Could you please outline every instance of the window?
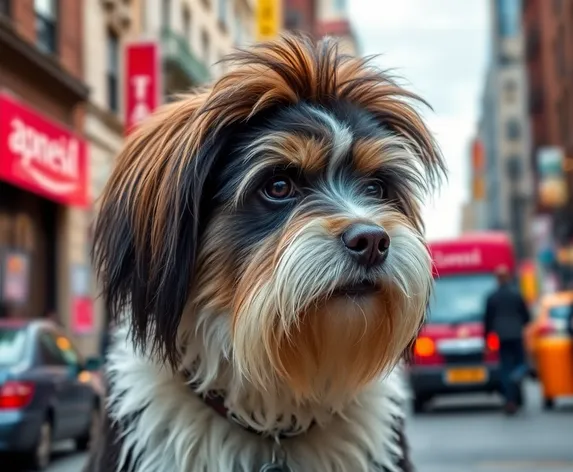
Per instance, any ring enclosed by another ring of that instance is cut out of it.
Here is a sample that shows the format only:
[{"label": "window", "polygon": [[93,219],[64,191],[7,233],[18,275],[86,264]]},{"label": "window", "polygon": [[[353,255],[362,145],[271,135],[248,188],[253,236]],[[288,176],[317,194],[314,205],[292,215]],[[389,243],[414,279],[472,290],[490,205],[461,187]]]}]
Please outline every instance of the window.
[{"label": "window", "polygon": [[224,27],[226,27],[227,21],[227,1],[225,0],[218,0],[218,20],[220,24]]},{"label": "window", "polygon": [[488,274],[486,275],[477,275],[441,277],[435,281],[434,290],[430,300],[428,315],[428,323],[447,323],[478,322],[483,320],[487,296],[495,289],[497,283],[494,275]]},{"label": "window", "polygon": [[208,33],[205,31],[203,31],[201,36],[202,40],[202,44],[203,56],[205,62],[209,67],[210,63],[210,43]]},{"label": "window", "polygon": [[50,54],[57,52],[57,18],[58,14],[57,9],[57,0],[35,0],[34,4],[36,27],[36,38],[37,46],[43,51]]},{"label": "window", "polygon": [[511,182],[515,182],[519,180],[522,174],[523,170],[523,162],[519,155],[510,155],[506,160],[506,170],[508,177]]},{"label": "window", "polygon": [[513,140],[517,140],[521,135],[521,125],[518,119],[514,118],[512,118],[507,121],[506,126],[506,134],[508,139]]},{"label": "window", "polygon": [[109,109],[115,113],[117,113],[119,108],[118,97],[119,73],[119,40],[117,36],[113,31],[109,30],[107,38],[107,83],[108,105]]},{"label": "window", "polygon": [[191,15],[190,11],[188,7],[183,8],[183,29],[185,37],[189,46],[190,42],[191,44]]},{"label": "window", "polygon": [[511,104],[516,102],[517,100],[517,85],[515,81],[513,80],[509,80],[505,83],[504,88],[504,98],[506,102],[506,103]]},{"label": "window", "polygon": [[75,350],[72,344],[68,338],[60,334],[58,334],[55,339],[56,344],[59,350],[62,357],[67,365],[76,366],[80,364],[80,358],[78,354]]},{"label": "window", "polygon": [[171,1],[169,0],[162,0],[161,22],[162,30],[164,31],[170,29],[171,21]]},{"label": "window", "polygon": [[44,363],[49,365],[70,366],[76,366],[80,364],[81,360],[77,352],[67,337],[53,332],[44,331],[40,335],[40,352]]},{"label": "window", "polygon": [[519,34],[521,18],[520,19],[521,5],[520,0],[499,0],[496,2],[498,9],[498,27],[500,36],[505,37],[513,37]]},{"label": "window", "polygon": [[55,339],[51,333],[47,332],[42,332],[40,335],[40,352],[43,364],[52,365],[62,366],[67,365],[66,361],[63,356],[59,349]]}]

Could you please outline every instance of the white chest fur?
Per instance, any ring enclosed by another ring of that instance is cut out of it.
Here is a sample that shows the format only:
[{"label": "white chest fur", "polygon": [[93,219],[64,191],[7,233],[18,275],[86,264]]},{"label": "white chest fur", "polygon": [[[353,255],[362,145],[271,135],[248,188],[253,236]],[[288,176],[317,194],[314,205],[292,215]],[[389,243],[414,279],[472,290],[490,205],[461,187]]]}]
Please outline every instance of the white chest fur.
[{"label": "white chest fur", "polygon": [[[121,458],[122,463],[127,460],[128,451],[139,458],[136,472],[255,472],[271,458],[273,444],[271,440],[252,434],[218,414],[191,391],[189,387],[168,369],[135,352],[130,342],[119,339],[109,355],[108,371],[111,381],[109,411],[112,418],[122,423],[124,433]],[[379,472],[382,466],[392,472],[397,471],[395,455],[398,451],[395,435],[392,429],[395,421],[403,414],[399,405],[403,402],[405,393],[400,373],[397,369],[385,378],[369,386],[352,402],[347,405],[342,414],[330,415],[327,423],[314,426],[307,433],[280,441],[288,457],[288,463],[293,472]]]}]

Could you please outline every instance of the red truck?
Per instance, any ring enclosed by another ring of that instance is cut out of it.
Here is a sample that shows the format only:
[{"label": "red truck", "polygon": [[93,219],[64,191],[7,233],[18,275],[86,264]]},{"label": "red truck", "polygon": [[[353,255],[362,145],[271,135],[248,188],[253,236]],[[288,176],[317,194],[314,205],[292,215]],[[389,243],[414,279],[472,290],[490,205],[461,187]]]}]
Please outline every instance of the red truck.
[{"label": "red truck", "polygon": [[414,354],[409,370],[409,379],[412,390],[414,412],[421,412],[428,402],[437,395],[471,392],[496,392],[500,390],[499,366],[499,342],[494,334],[484,340],[484,321],[486,298],[496,287],[495,271],[499,266],[506,266],[513,274],[515,270],[515,261],[512,243],[506,234],[497,232],[469,233],[455,239],[429,243],[429,249],[433,259],[435,285],[429,306],[426,321],[415,343]]}]

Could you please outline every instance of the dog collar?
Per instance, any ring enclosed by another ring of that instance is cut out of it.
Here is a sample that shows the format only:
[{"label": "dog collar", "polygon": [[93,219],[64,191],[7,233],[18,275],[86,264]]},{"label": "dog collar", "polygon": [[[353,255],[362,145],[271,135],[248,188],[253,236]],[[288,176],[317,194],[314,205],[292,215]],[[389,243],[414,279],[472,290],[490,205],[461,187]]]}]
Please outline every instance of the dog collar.
[{"label": "dog collar", "polygon": [[313,420],[310,424],[309,427],[303,430],[293,427],[275,432],[265,432],[254,429],[241,419],[234,414],[225,404],[225,397],[223,392],[214,390],[209,391],[205,394],[199,394],[196,390],[199,384],[193,383],[189,383],[189,388],[208,406],[221,416],[234,423],[251,433],[260,436],[271,437],[276,440],[280,440],[304,434],[308,431],[316,424]]}]

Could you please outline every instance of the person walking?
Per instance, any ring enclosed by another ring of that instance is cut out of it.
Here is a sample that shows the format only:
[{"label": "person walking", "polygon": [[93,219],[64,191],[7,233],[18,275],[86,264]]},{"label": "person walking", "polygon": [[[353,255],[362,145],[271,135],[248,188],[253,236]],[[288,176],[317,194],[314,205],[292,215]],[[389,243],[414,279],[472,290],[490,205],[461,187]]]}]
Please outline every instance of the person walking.
[{"label": "person walking", "polygon": [[488,297],[486,302],[484,335],[496,334],[500,344],[500,371],[503,393],[505,400],[505,412],[513,415],[523,403],[520,381],[516,381],[515,372],[523,369],[526,363],[526,358],[523,343],[523,331],[530,318],[529,310],[525,301],[517,288],[513,286],[511,275],[507,267],[503,266],[496,270],[498,286]]}]

